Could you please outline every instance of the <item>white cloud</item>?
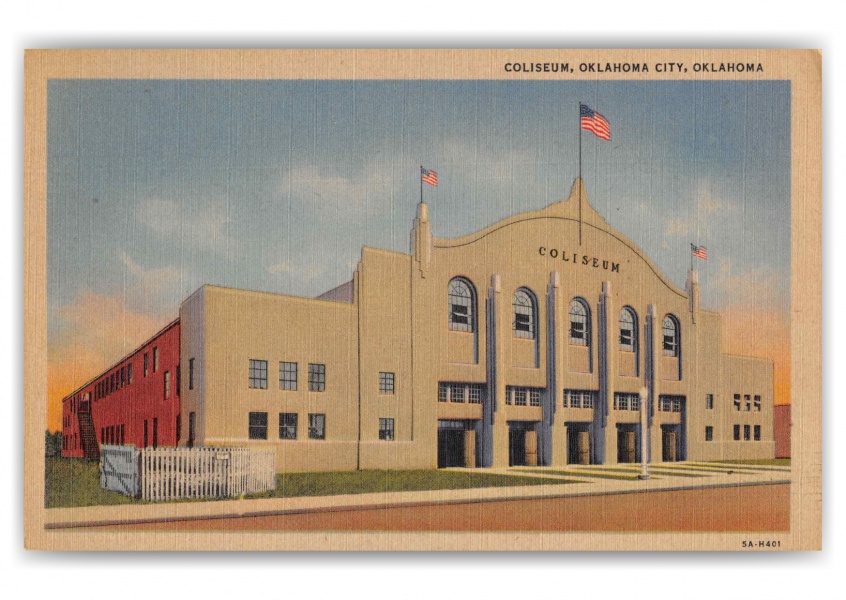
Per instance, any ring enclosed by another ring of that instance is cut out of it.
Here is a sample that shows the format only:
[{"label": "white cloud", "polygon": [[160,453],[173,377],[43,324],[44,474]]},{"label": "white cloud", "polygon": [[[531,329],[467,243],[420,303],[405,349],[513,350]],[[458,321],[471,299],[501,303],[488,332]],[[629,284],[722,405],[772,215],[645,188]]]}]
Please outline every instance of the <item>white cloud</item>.
[{"label": "white cloud", "polygon": [[164,236],[171,237],[179,237],[182,241],[205,251],[214,250],[219,252],[239,248],[239,243],[226,232],[231,219],[222,206],[214,202],[202,202],[197,210],[191,211],[188,205],[171,199],[147,198],[138,204],[135,214],[137,222]]},{"label": "white cloud", "polygon": [[688,221],[677,219],[670,219],[666,221],[665,228],[665,236],[678,237],[686,236],[690,230],[690,224]]}]

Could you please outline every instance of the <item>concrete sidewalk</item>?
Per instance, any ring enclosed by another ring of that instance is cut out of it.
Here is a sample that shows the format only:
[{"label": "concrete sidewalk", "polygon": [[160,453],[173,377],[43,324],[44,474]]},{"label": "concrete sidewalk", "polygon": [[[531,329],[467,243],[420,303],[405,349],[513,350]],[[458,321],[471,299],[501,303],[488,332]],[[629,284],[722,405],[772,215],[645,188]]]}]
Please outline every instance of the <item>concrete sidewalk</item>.
[{"label": "concrete sidewalk", "polygon": [[599,495],[790,483],[790,468],[777,466],[733,465],[722,463],[672,463],[651,465],[650,479],[638,480],[639,465],[568,465],[564,467],[527,467],[488,469],[452,469],[457,471],[482,472],[532,477],[542,476],[551,480],[548,485],[539,485],[449,490],[416,491],[284,498],[184,502],[140,505],[123,505],[48,509],[47,528],[97,527],[116,524],[162,522],[201,519],[243,517],[414,506]]}]

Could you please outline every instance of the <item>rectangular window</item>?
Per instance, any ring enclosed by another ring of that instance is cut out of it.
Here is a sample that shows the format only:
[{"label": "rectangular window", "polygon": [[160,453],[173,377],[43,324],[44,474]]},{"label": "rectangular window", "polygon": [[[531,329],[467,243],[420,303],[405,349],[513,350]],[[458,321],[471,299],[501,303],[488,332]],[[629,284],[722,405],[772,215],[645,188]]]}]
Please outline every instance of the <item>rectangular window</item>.
[{"label": "rectangular window", "polygon": [[634,411],[640,411],[640,396],[636,393],[614,393],[614,409],[623,411],[627,410]]},{"label": "rectangular window", "polygon": [[143,422],[143,446],[144,448],[148,447],[148,420],[145,419]]},{"label": "rectangular window", "polygon": [[190,357],[189,362],[189,390],[194,390],[194,373],[195,359]]},{"label": "rectangular window", "polygon": [[754,441],[760,441],[761,439],[761,426],[759,425],[755,425],[754,428]]},{"label": "rectangular window", "polygon": [[570,390],[564,389],[564,408],[594,408],[594,398],[597,392],[585,390]]},{"label": "rectangular window", "polygon": [[196,430],[196,413],[192,411],[189,414],[189,434],[187,444],[189,447],[193,447],[195,442]]},{"label": "rectangular window", "polygon": [[749,441],[751,438],[751,426],[749,425],[744,425],[744,433],[743,437],[744,441]]},{"label": "rectangular window", "polygon": [[524,388],[517,388],[513,390],[513,400],[515,406],[527,406],[527,390]]},{"label": "rectangular window", "polygon": [[395,373],[390,372],[379,372],[379,394],[394,394]]},{"label": "rectangular window", "polygon": [[681,412],[681,398],[677,397],[673,397],[672,400],[672,412]]},{"label": "rectangular window", "polygon": [[297,439],[297,433],[298,417],[297,413],[279,413],[279,439],[286,440],[293,440]]},{"label": "rectangular window", "polygon": [[249,412],[249,439],[267,439],[268,416],[266,412]]},{"label": "rectangular window", "polygon": [[179,396],[181,395],[181,370],[180,365],[176,365],[176,395]]},{"label": "rectangular window", "polygon": [[120,443],[121,445],[125,445],[125,424],[121,424],[120,427]]},{"label": "rectangular window", "polygon": [[734,406],[735,410],[740,411],[741,409],[741,395],[739,394],[734,394]]},{"label": "rectangular window", "polygon": [[128,384],[132,384],[133,378],[133,372],[132,363],[127,364],[127,382]]},{"label": "rectangular window", "polygon": [[394,418],[379,418],[379,439],[386,441],[394,441]]},{"label": "rectangular window", "polygon": [[[181,440],[181,415],[177,414],[175,422],[175,435],[177,444]],[[123,426],[121,426],[121,436],[123,436]]]},{"label": "rectangular window", "polygon": [[171,376],[170,371],[165,371],[164,376],[164,396],[165,400],[170,397],[171,387]]},{"label": "rectangular window", "polygon": [[279,381],[281,390],[297,391],[298,373],[298,364],[295,362],[280,362],[280,375]]},{"label": "rectangular window", "polygon": [[746,412],[751,411],[751,399],[750,395],[746,394],[747,395],[744,395],[745,408]]},{"label": "rectangular window", "polygon": [[154,373],[158,371],[159,363],[159,351],[157,347],[153,347],[153,362],[152,369]]},{"label": "rectangular window", "polygon": [[125,387],[126,383],[126,376],[125,367],[121,367],[120,372],[120,388]]},{"label": "rectangular window", "polygon": [[325,364],[309,364],[309,390],[315,392],[324,392],[326,385],[326,369]]},{"label": "rectangular window", "polygon": [[267,389],[267,361],[263,360],[249,359],[249,387],[253,389]]},{"label": "rectangular window", "polygon": [[479,384],[470,384],[468,387],[469,396],[468,399],[468,403],[473,404],[482,404],[482,386]]},{"label": "rectangular window", "polygon": [[706,409],[711,410],[713,410],[714,406],[714,395],[712,394],[706,394]]},{"label": "rectangular window", "polygon": [[448,402],[449,389],[448,384],[444,383],[439,383],[438,390],[438,402]]},{"label": "rectangular window", "polygon": [[110,393],[114,392],[116,388],[115,385],[115,373],[111,373],[109,381],[110,381],[109,386],[110,384]]},{"label": "rectangular window", "polygon": [[540,390],[536,388],[531,388],[529,391],[529,406],[541,406],[540,395]]},{"label": "rectangular window", "polygon": [[152,440],[153,444],[153,448],[157,448],[158,446],[158,420],[157,418],[153,418],[153,435]]},{"label": "rectangular window", "polygon": [[148,377],[149,367],[149,357],[148,353],[144,353],[143,364],[143,371],[144,377]]},{"label": "rectangular window", "polygon": [[450,384],[450,401],[453,403],[465,403],[465,385],[457,383],[452,383],[454,384]]},{"label": "rectangular window", "polygon": [[739,424],[735,424],[733,428],[733,439],[738,442],[741,438],[740,437],[740,426]]},{"label": "rectangular window", "polygon": [[705,429],[705,441],[713,441],[713,426],[706,426]]},{"label": "rectangular window", "polygon": [[755,395],[754,398],[754,410],[760,412],[762,407],[761,400],[761,396],[759,395]]},{"label": "rectangular window", "polygon": [[309,439],[325,439],[325,414],[309,414]]}]

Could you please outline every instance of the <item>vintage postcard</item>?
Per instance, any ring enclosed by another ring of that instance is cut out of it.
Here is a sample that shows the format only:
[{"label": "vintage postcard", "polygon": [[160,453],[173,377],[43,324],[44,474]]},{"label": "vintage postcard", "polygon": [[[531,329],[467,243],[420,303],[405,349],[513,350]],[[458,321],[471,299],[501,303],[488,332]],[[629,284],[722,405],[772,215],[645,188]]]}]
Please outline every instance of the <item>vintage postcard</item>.
[{"label": "vintage postcard", "polygon": [[821,55],[813,50],[76,50],[28,51],[25,58],[25,519],[26,547],[62,550],[796,550],[821,548]]}]

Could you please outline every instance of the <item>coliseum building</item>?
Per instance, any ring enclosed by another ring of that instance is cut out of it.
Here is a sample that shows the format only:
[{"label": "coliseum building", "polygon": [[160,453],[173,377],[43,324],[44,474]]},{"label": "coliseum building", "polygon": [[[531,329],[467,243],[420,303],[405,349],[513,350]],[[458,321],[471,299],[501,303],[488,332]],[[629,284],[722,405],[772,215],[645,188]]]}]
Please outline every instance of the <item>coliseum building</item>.
[{"label": "coliseum building", "polygon": [[[271,446],[276,451],[278,471],[298,471],[532,465],[609,464],[641,461],[642,435],[650,462],[774,457],[772,361],[723,353],[721,315],[700,308],[697,271],[690,270],[684,290],[673,285],[638,247],[611,226],[589,205],[584,184],[577,179],[569,198],[536,211],[518,214],[457,240],[433,237],[426,203],[419,204],[409,254],[365,247],[352,280],[314,299],[204,285],[181,304],[178,320],[163,332],[180,337],[167,392],[163,371],[144,371],[141,349],[125,359],[134,373],[162,379],[133,395],[128,383],[123,411],[97,411],[104,373],[65,398],[65,436],[82,435],[79,423],[90,420],[98,436],[118,424],[118,443],[151,444],[150,417],[143,414],[147,396],[177,402],[157,431],[177,445]],[[78,415],[79,399],[91,391],[88,418]],[[641,427],[641,390],[646,388],[646,427]],[[66,455],[84,455],[84,448],[67,449]],[[156,347],[156,337],[143,347]]]}]

